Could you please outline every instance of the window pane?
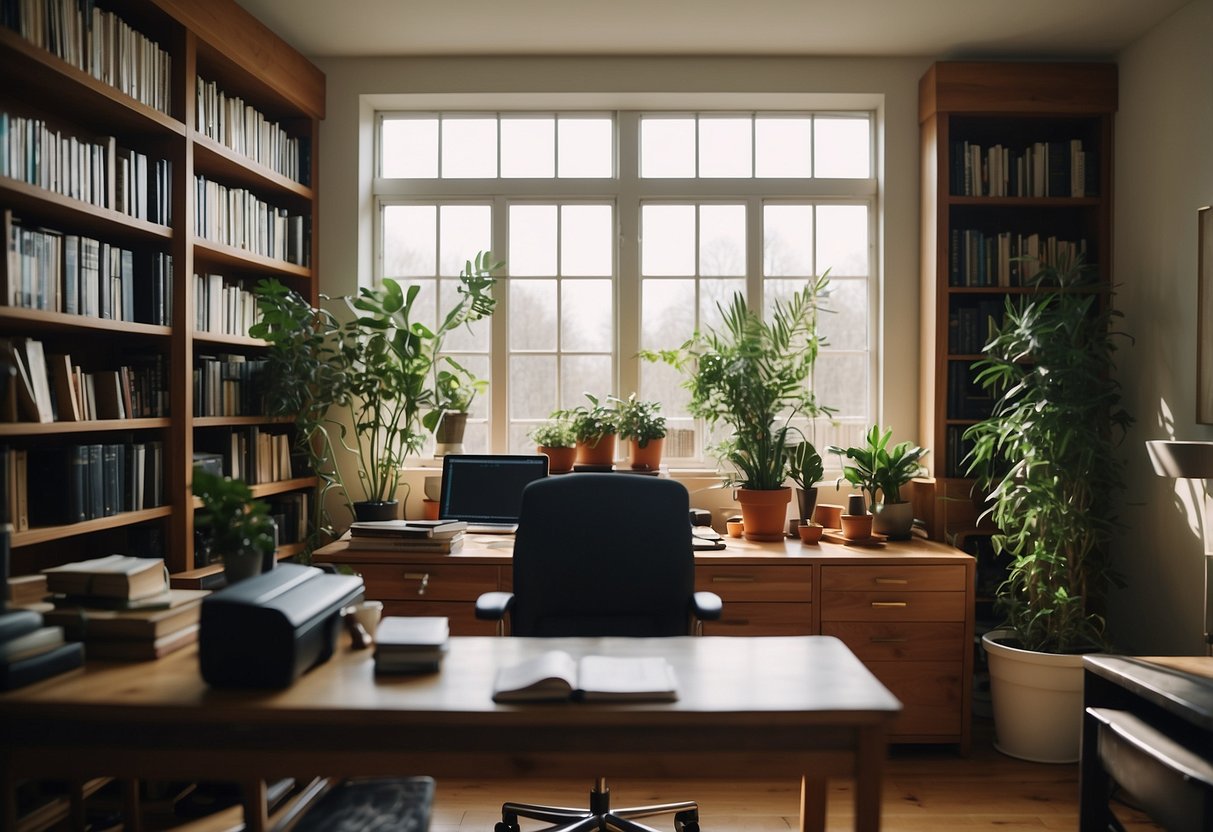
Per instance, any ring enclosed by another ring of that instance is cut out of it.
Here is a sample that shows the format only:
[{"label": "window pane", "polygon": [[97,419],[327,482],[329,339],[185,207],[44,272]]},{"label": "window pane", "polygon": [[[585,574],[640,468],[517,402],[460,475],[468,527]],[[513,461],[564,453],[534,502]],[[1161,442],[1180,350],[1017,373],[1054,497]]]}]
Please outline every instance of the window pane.
[{"label": "window pane", "polygon": [[727,308],[732,301],[734,294],[739,293],[745,296],[745,279],[721,279],[713,280],[705,279],[700,282],[699,325],[701,330],[719,327],[723,319],[720,306]]},{"label": "window pane", "polygon": [[442,177],[447,178],[491,178],[497,176],[497,121],[491,118],[457,118],[447,117],[442,120]]},{"label": "window pane", "polygon": [[641,237],[642,259],[642,273],[646,275],[692,275],[695,271],[695,207],[688,205],[643,205],[642,210],[642,230]]},{"label": "window pane", "polygon": [[559,176],[563,178],[608,178],[614,176],[613,120],[604,118],[560,118],[559,123]]},{"label": "window pane", "polygon": [[688,279],[644,279],[642,285],[641,348],[646,349],[665,349],[675,347],[691,336],[696,326],[695,307],[695,281]]},{"label": "window pane", "polygon": [[612,243],[614,239],[612,206],[606,205],[567,205],[561,207],[561,273],[565,275],[611,275],[613,271]]},{"label": "window pane", "polygon": [[438,174],[438,122],[436,118],[398,119],[394,118],[383,120],[381,138],[382,170],[381,175],[386,178],[436,178]]},{"label": "window pane", "polygon": [[565,408],[588,404],[584,394],[588,392],[601,400],[614,392],[612,377],[612,364],[610,356],[586,355],[572,355],[563,358],[561,368],[561,407]]},{"label": "window pane", "polygon": [[611,352],[613,344],[613,310],[611,280],[563,280],[561,287],[561,307],[560,322],[562,350]]},{"label": "window pane", "polygon": [[769,276],[798,275],[808,276],[813,273],[813,260],[812,253],[813,207],[805,205],[765,205],[764,210],[764,275]]},{"label": "window pane", "polygon": [[868,252],[868,210],[866,205],[834,205],[817,207],[817,271],[822,274],[828,267],[833,275],[845,276],[865,276],[869,275]]},{"label": "window pane", "polygon": [[822,351],[815,365],[813,386],[817,396],[818,403],[838,409],[837,417],[865,418],[868,414],[869,370],[867,354],[849,353],[839,354]]},{"label": "window pane", "polygon": [[437,253],[436,248],[436,230],[437,215],[435,206],[387,205],[383,209],[383,277],[420,276],[432,276],[436,274]]},{"label": "window pane", "polygon": [[745,205],[705,205],[700,207],[700,218],[699,247],[700,256],[699,273],[704,276],[727,275],[744,275],[746,270]]},{"label": "window pane", "polygon": [[829,297],[827,305],[832,313],[820,315],[819,328],[827,337],[830,347],[841,350],[868,350],[868,328],[869,322],[868,281],[860,279],[835,279],[829,283]]},{"label": "window pane", "polygon": [[751,120],[747,118],[702,118],[699,122],[699,176],[720,178],[727,177],[735,178],[751,176]]},{"label": "window pane", "polygon": [[756,151],[755,155],[756,177],[784,177],[791,178],[808,177],[812,175],[811,165],[812,135],[810,118],[757,118],[755,124]]},{"label": "window pane", "polygon": [[[452,331],[445,337],[443,347],[444,352],[472,351],[477,352],[487,352],[490,347],[490,319],[483,319],[466,326],[462,326]],[[441,303],[438,313],[444,316],[458,303],[461,296],[458,290],[460,284],[455,279],[443,279],[441,283],[440,293]]]},{"label": "window pane", "polygon": [[816,177],[821,178],[866,178],[870,176],[871,160],[870,119],[816,117],[815,122],[815,135],[814,148]]},{"label": "window pane", "polygon": [[554,175],[555,155],[555,123],[553,118],[503,118],[500,123],[501,131],[501,176],[523,178],[549,178]]},{"label": "window pane", "polygon": [[537,275],[552,276],[556,275],[557,251],[557,211],[555,205],[511,205],[509,209],[509,246],[508,267],[510,275]]},{"label": "window pane", "polygon": [[[668,419],[689,414],[690,393],[682,385],[686,377],[675,368],[665,364],[644,362],[641,366],[641,381],[639,397],[648,400],[661,402],[661,413]],[[667,430],[672,426],[667,420]]]},{"label": "window pane", "polygon": [[516,355],[510,358],[509,406],[511,419],[545,419],[556,407],[556,358],[552,356]]},{"label": "window pane", "polygon": [[556,336],[557,330],[557,286],[555,280],[524,280],[510,278],[508,282],[509,296],[509,341],[511,350],[555,350],[557,346]]},{"label": "window pane", "polygon": [[695,121],[688,118],[645,118],[640,121],[641,133],[641,176],[645,178],[683,178],[695,176]]},{"label": "window pane", "polygon": [[440,274],[454,276],[461,273],[467,261],[474,259],[478,252],[491,249],[491,208],[486,205],[443,205],[440,210]]}]

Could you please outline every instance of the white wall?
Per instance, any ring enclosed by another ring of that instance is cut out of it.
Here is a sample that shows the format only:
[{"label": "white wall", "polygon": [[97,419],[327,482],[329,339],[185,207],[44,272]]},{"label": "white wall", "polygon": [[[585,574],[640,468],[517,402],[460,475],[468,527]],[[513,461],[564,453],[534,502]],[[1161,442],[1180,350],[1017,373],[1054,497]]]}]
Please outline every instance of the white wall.
[{"label": "white wall", "polygon": [[[918,247],[917,83],[930,61],[917,59],[670,58],[469,58],[324,59],[317,62],[327,77],[327,119],[321,124],[320,179],[322,192],[320,290],[332,295],[351,293],[370,280],[372,249],[372,203],[369,189],[372,143],[370,115],[374,104],[402,94],[429,101],[430,107],[467,106],[520,92],[546,94],[573,106],[641,107],[669,96],[723,95],[756,108],[767,94],[796,98],[808,105],[828,94],[846,94],[875,104],[884,121],[886,144],[879,148],[882,207],[884,211],[881,291],[877,347],[883,350],[882,377],[879,381],[878,419],[894,429],[896,438],[919,441],[916,390],[918,374]],[[416,499],[406,509],[414,515]]]},{"label": "white wall", "polygon": [[1120,94],[1116,128],[1114,277],[1119,289],[1115,307],[1125,312],[1124,329],[1137,339],[1117,356],[1128,410],[1139,420],[1125,443],[1130,484],[1122,517],[1127,529],[1115,549],[1116,561],[1127,581],[1127,588],[1116,595],[1110,609],[1110,629],[1118,649],[1139,654],[1191,654],[1201,652],[1204,518],[1212,516],[1203,484],[1154,477],[1144,449],[1144,440],[1164,438],[1213,440],[1213,426],[1195,425],[1197,208],[1213,202],[1213,41],[1213,0],[1195,0],[1119,55]]}]

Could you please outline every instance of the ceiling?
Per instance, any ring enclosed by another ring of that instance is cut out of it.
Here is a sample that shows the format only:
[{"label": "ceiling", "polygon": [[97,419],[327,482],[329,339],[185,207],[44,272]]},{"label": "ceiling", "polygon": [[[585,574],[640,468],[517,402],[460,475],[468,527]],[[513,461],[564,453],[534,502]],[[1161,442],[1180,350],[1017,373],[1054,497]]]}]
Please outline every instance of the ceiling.
[{"label": "ceiling", "polygon": [[1111,58],[1189,1],[1176,0],[236,0],[298,50],[310,57],[433,55],[731,55],[924,56],[935,58]]}]

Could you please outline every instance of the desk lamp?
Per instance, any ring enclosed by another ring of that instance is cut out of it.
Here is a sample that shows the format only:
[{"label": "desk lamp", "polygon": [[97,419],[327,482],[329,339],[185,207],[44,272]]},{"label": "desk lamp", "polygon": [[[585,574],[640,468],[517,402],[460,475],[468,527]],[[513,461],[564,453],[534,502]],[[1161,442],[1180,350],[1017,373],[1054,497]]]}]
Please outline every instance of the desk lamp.
[{"label": "desk lamp", "polygon": [[[1213,477],[1213,442],[1152,440],[1146,442],[1147,450],[1156,473],[1163,477],[1207,480]],[[1210,550],[1205,529],[1203,501],[1200,528],[1205,551],[1204,610],[1204,636],[1207,654],[1213,655],[1213,609],[1210,605],[1211,582],[1213,582],[1213,554]]]}]

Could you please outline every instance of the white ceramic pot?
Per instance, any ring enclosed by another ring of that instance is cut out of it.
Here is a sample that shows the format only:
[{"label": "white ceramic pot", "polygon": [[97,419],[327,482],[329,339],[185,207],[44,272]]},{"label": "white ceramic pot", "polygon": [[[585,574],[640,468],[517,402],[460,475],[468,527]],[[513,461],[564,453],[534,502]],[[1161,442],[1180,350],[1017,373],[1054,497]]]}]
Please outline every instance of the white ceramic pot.
[{"label": "white ceramic pot", "polygon": [[1011,630],[994,630],[984,635],[982,641],[988,660],[997,749],[1008,756],[1035,762],[1050,763],[1071,763],[1079,760],[1083,707],[1083,675],[1081,655],[1040,653],[1007,646],[998,640],[1012,637]]}]

